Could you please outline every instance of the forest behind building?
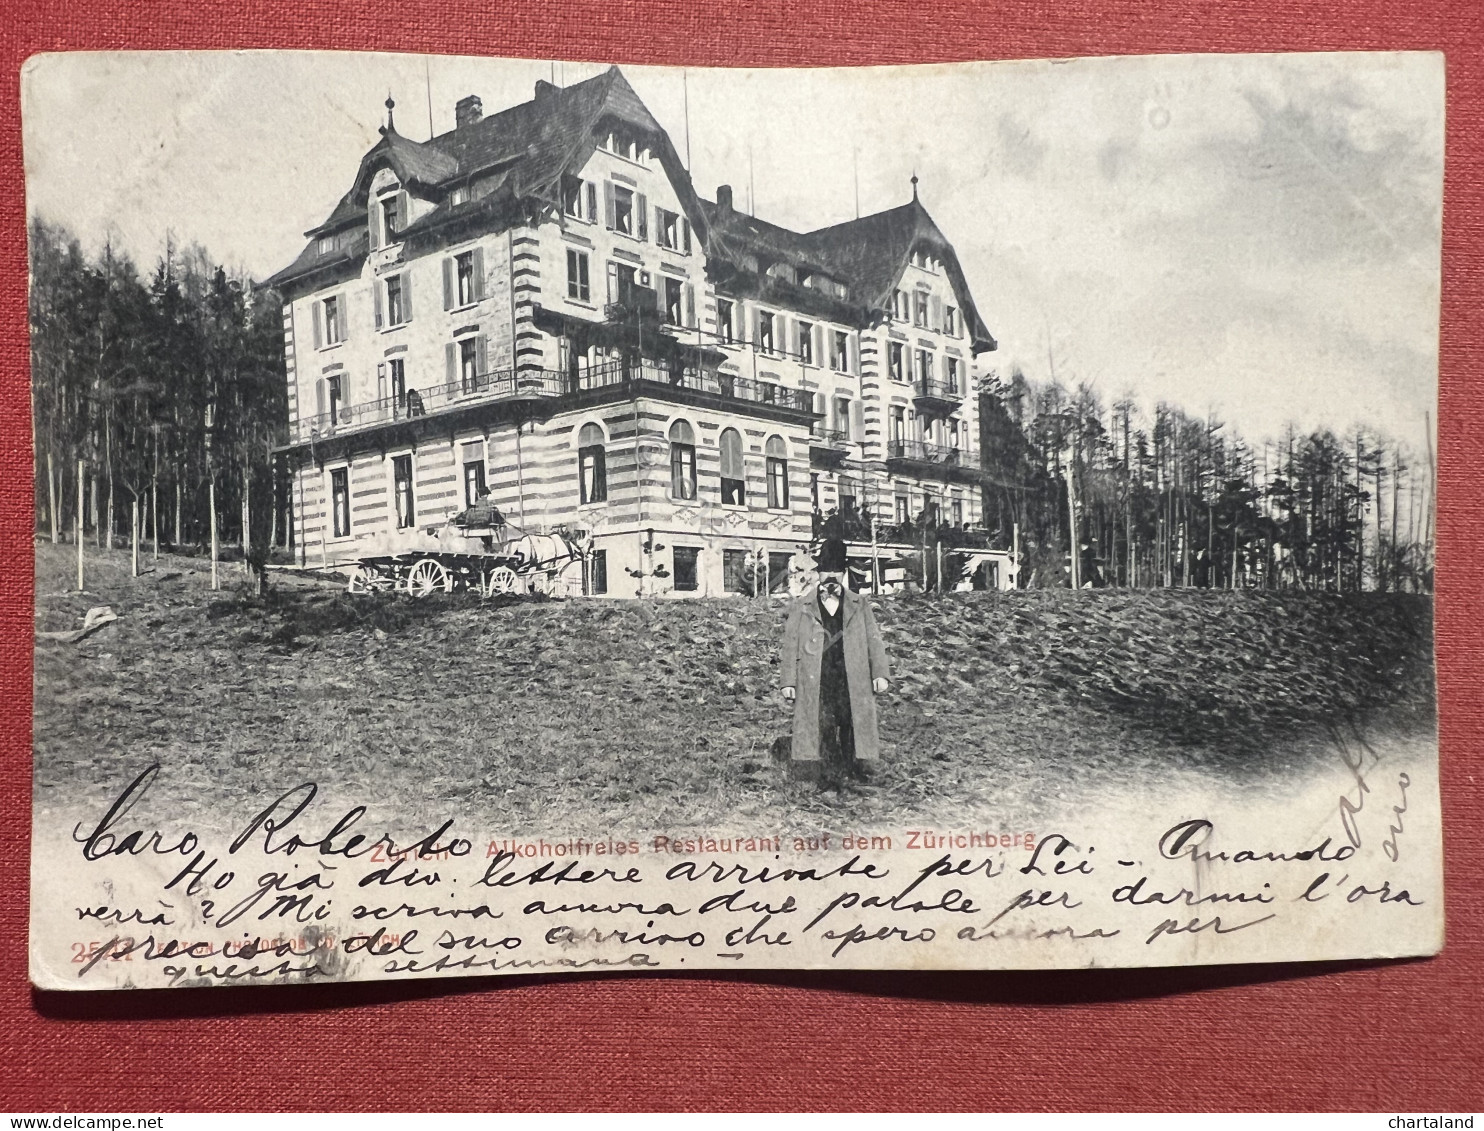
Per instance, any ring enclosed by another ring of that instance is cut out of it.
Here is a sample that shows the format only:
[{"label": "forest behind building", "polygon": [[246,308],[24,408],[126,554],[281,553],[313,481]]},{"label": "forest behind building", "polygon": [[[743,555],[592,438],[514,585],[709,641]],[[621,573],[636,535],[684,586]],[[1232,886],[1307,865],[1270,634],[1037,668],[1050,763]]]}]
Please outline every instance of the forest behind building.
[{"label": "forest behind building", "polygon": [[[1376,429],[1289,428],[1284,436],[1249,442],[1213,415],[1198,416],[1175,404],[1140,405],[1130,396],[1105,404],[1092,384],[1033,379],[1017,368],[1005,377],[993,372],[981,379],[979,467],[985,522],[973,532],[949,526],[935,507],[875,534],[880,540],[947,546],[982,544],[1021,551],[1021,586],[1277,588],[1430,592],[1433,567],[1434,454],[1409,451]],[[82,536],[100,546],[127,544],[137,520],[140,538],[189,552],[209,544],[214,520],[219,541],[263,554],[293,547],[288,491],[274,451],[288,435],[281,306],[277,294],[216,263],[207,249],[170,240],[154,265],[142,266],[107,246],[89,255],[66,229],[37,218],[30,224],[32,371],[37,532],[55,542]],[[863,540],[873,533],[860,514],[818,515],[820,529]]]}]

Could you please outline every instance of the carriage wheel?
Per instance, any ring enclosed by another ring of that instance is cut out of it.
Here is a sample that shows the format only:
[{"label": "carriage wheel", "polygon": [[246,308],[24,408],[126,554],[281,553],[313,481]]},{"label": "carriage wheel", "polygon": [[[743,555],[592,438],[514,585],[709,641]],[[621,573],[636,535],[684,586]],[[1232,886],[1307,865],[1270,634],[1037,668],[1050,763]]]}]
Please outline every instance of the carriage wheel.
[{"label": "carriage wheel", "polygon": [[436,589],[440,589],[445,593],[452,592],[453,576],[443,564],[432,558],[425,558],[418,561],[412,568],[407,577],[407,590],[412,597],[419,598],[426,597]]},{"label": "carriage wheel", "polygon": [[484,593],[485,597],[516,592],[518,585],[518,579],[515,571],[508,566],[500,565],[490,570],[485,579]]},{"label": "carriage wheel", "polygon": [[373,587],[372,574],[365,566],[357,564],[351,568],[347,583],[347,591],[352,594],[365,594],[371,592]]}]

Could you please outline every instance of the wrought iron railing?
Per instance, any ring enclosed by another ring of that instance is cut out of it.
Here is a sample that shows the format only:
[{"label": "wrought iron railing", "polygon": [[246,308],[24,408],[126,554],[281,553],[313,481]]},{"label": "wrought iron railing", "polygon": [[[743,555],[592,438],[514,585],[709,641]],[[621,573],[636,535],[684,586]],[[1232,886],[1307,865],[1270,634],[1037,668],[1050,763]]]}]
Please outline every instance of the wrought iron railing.
[{"label": "wrought iron railing", "polygon": [[890,440],[887,446],[888,459],[899,459],[943,466],[975,467],[978,463],[977,452],[972,448],[949,447],[918,440]]},{"label": "wrought iron railing", "polygon": [[948,401],[961,400],[964,394],[962,389],[955,383],[931,379],[919,379],[916,383],[916,396]]},{"label": "wrought iron railing", "polygon": [[558,397],[568,393],[640,382],[708,393],[748,403],[775,405],[799,412],[813,412],[812,396],[808,391],[683,365],[648,360],[579,369],[575,372],[530,368],[495,371],[424,389],[408,389],[405,395],[334,407],[332,411],[302,418],[294,425],[294,439],[304,441],[456,409],[474,403],[493,400]]},{"label": "wrought iron railing", "polygon": [[849,432],[845,430],[825,427],[817,422],[810,429],[811,440],[816,446],[837,447],[847,447],[851,442]]}]

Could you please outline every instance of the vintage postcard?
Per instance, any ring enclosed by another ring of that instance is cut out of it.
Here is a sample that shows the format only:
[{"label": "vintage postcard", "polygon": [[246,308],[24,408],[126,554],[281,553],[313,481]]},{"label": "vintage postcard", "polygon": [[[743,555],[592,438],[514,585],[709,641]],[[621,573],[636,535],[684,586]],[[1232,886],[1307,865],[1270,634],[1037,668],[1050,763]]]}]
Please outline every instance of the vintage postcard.
[{"label": "vintage postcard", "polygon": [[1305,960],[1432,954],[1444,941],[1432,616],[1444,77],[1440,54],[1177,56],[883,68],[745,71],[397,55],[247,52],[42,55],[23,69],[36,483],[36,607],[31,977],[43,989],[209,986],[549,971],[818,968],[1047,968]]}]

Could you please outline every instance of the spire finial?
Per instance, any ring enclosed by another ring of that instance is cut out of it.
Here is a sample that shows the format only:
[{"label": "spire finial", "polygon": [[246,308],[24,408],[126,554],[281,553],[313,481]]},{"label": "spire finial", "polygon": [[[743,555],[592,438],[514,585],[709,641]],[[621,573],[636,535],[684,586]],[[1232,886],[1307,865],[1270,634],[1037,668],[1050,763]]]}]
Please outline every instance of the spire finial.
[{"label": "spire finial", "polygon": [[912,193],[912,197],[914,202],[918,200],[918,187],[919,179],[914,169],[914,171],[911,177]]},{"label": "spire finial", "polygon": [[393,114],[395,103],[390,91],[385,103],[388,113],[387,126],[387,130],[390,131],[394,129],[393,118]]}]

